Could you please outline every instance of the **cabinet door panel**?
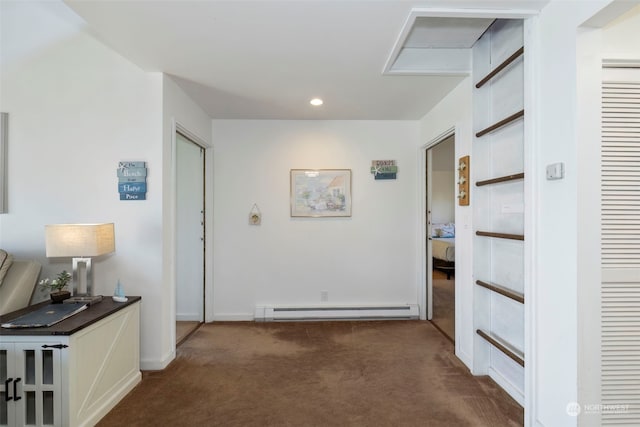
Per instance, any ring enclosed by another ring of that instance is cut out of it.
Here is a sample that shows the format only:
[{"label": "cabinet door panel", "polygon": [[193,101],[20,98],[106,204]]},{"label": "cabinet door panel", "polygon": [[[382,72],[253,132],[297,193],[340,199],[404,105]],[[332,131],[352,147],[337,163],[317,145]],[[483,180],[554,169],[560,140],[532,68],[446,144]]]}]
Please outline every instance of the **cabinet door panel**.
[{"label": "cabinet door panel", "polygon": [[14,345],[11,343],[0,343],[0,426],[10,426],[17,425],[15,409],[16,404],[13,398],[13,382],[16,376],[15,371],[15,358]]},{"label": "cabinet door panel", "polygon": [[19,393],[23,397],[22,401],[16,402],[16,417],[17,425],[36,426],[61,426],[61,412],[62,408],[61,393],[61,350],[48,348],[43,348],[42,343],[15,343],[16,364],[15,369],[16,375],[22,379],[21,387],[18,387]]}]

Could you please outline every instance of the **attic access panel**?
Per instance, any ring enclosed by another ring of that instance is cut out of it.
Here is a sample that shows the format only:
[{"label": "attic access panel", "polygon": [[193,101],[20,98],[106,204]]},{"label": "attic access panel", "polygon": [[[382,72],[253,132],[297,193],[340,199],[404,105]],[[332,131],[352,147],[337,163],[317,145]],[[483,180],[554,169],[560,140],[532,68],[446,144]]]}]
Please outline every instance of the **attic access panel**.
[{"label": "attic access panel", "polygon": [[435,16],[418,16],[413,12],[407,21],[383,71],[384,74],[457,75],[469,75],[471,70],[471,48],[493,22],[494,18],[443,17]]},{"label": "attic access panel", "polygon": [[441,49],[445,48],[456,49],[470,49],[491,24],[495,19],[471,18],[422,17],[416,18],[410,31],[403,44],[403,48],[426,48]]}]

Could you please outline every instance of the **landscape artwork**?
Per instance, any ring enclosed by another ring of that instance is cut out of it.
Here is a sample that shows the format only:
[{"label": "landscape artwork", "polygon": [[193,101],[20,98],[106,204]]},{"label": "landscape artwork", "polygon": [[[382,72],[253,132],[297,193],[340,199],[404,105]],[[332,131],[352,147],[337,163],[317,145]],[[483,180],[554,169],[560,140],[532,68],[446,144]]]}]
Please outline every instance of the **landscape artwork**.
[{"label": "landscape artwork", "polygon": [[291,217],[351,217],[351,169],[326,169],[314,170],[292,169],[290,178],[291,182]]}]

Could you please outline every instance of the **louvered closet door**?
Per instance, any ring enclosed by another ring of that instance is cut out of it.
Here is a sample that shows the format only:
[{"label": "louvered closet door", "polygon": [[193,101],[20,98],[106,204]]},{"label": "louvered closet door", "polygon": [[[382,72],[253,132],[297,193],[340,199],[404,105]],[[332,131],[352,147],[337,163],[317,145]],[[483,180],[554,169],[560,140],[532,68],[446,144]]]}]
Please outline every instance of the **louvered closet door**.
[{"label": "louvered closet door", "polygon": [[640,69],[605,69],[603,86],[602,135],[602,321],[601,413],[603,425],[638,425],[640,421]]}]

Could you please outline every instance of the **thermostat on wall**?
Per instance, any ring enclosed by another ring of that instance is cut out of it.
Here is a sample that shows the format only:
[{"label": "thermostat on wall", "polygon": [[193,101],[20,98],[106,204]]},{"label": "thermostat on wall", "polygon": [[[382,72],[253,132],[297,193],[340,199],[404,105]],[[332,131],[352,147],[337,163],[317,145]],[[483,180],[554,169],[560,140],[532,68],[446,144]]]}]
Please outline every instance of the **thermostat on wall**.
[{"label": "thermostat on wall", "polygon": [[554,180],[563,179],[564,177],[564,163],[560,162],[561,163],[556,163],[548,165],[547,164],[546,171],[546,176],[547,180]]}]

